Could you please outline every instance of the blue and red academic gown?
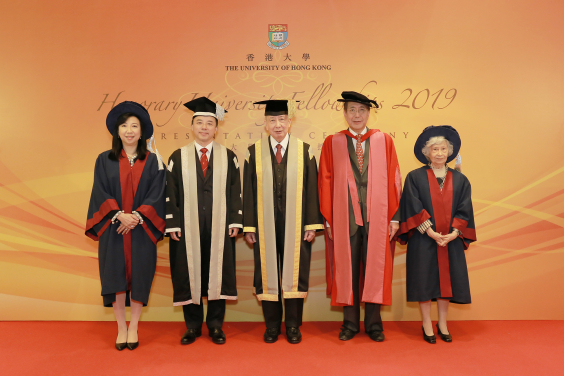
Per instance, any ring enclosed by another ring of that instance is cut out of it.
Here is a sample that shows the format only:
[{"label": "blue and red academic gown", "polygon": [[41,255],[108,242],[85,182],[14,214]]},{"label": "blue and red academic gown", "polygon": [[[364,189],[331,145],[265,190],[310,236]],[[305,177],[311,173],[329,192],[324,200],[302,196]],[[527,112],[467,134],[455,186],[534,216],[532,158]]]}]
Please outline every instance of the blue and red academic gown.
[{"label": "blue and red academic gown", "polygon": [[[468,274],[465,256],[465,251],[476,238],[470,184],[466,176],[455,170],[449,169],[441,192],[439,184],[431,168],[424,166],[409,173],[405,179],[404,190],[400,201],[401,221],[399,236],[400,243],[407,244],[406,267],[407,301],[427,301],[439,298],[449,299],[453,303],[467,304],[471,302]],[[444,234],[451,233],[455,227],[463,234],[452,241],[445,247],[439,247],[436,242],[425,233],[421,234],[416,228],[428,219],[432,222],[434,231]]]},{"label": "blue and red academic gown", "polygon": [[[94,182],[88,212],[85,234],[94,240],[99,242],[98,255],[104,307],[111,307],[117,292],[131,291],[131,298],[146,305],[156,268],[156,243],[163,238],[165,227],[165,186],[166,178],[165,169],[160,170],[156,155],[148,152],[144,160],[136,159],[132,168],[123,150],[119,162],[109,159],[109,150],[98,155],[94,173]],[[127,234],[123,235],[117,233],[120,222],[111,223],[111,219],[120,209],[128,213],[135,211],[140,213],[144,221]],[[129,305],[129,293],[125,303]]]}]

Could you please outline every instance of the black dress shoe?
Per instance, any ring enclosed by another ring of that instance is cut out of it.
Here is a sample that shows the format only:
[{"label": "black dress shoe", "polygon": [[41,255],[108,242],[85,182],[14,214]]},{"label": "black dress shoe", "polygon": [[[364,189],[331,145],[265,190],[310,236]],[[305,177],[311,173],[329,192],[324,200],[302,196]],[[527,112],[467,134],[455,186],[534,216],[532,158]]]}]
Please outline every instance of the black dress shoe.
[{"label": "black dress shoe", "polygon": [[445,342],[452,342],[452,336],[449,334],[443,334],[440,329],[438,323],[436,325],[438,332],[440,338]]},{"label": "black dress shoe", "polygon": [[280,334],[280,329],[278,328],[267,328],[264,334],[264,341],[267,343],[273,343],[277,341]]},{"label": "black dress shoe", "polygon": [[302,335],[298,327],[287,327],[286,330],[286,334],[288,342],[292,344],[296,344],[300,343],[302,339]]},{"label": "black dress shoe", "polygon": [[341,331],[339,334],[339,339],[343,341],[347,341],[353,338],[357,333],[357,332],[343,326],[341,327]]},{"label": "black dress shoe", "polygon": [[216,344],[224,344],[226,341],[226,337],[224,333],[221,328],[214,328],[209,330],[209,335],[212,339],[212,341]]},{"label": "black dress shoe", "polygon": [[374,331],[367,332],[371,340],[378,342],[383,342],[385,338],[385,336],[383,332],[378,330],[372,330]]},{"label": "black dress shoe", "polygon": [[423,327],[422,326],[423,333],[423,337],[425,341],[431,344],[436,344],[436,337],[435,335],[429,336],[427,336]]},{"label": "black dress shoe", "polygon": [[196,339],[196,338],[201,336],[201,328],[199,329],[187,329],[181,339],[181,345],[185,345],[193,343]]},{"label": "black dress shoe", "polygon": [[139,341],[133,343],[127,342],[127,346],[129,350],[133,350],[137,348],[139,344]]},{"label": "black dress shoe", "polygon": [[121,351],[127,347],[127,342],[125,343],[115,343],[115,348],[119,351]]}]

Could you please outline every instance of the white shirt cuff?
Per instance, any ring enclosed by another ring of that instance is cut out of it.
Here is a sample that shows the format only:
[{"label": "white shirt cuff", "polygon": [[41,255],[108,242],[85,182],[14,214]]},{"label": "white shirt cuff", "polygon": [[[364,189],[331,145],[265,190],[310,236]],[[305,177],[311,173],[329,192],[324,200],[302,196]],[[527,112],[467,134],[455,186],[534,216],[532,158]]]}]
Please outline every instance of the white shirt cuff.
[{"label": "white shirt cuff", "polygon": [[242,229],[243,228],[242,224],[230,224],[229,226],[230,230],[232,228],[238,228]]},{"label": "white shirt cuff", "polygon": [[167,234],[171,232],[181,232],[181,229],[179,228],[170,228],[165,230],[165,234]]}]

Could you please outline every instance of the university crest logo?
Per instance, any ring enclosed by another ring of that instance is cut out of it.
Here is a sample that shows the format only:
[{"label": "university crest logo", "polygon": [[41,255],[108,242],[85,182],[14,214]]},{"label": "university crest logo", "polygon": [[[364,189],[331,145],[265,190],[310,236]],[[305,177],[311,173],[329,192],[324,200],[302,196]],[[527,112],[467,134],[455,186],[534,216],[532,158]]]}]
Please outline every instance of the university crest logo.
[{"label": "university crest logo", "polygon": [[289,44],[287,40],[288,30],[288,24],[268,24],[269,32],[269,41],[267,44],[270,48],[274,49],[279,50],[286,48]]}]

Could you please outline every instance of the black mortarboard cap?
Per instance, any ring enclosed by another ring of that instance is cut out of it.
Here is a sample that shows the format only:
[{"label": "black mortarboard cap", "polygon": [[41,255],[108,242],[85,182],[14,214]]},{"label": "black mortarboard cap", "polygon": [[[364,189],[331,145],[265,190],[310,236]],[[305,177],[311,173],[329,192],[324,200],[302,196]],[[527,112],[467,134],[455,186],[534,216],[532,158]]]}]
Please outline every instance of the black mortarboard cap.
[{"label": "black mortarboard cap", "polygon": [[219,120],[223,120],[224,115],[227,111],[222,107],[206,97],[200,97],[184,104],[184,106],[194,112],[193,117],[200,116],[212,116]]},{"label": "black mortarboard cap", "polygon": [[295,102],[300,102],[293,100],[263,100],[265,101],[254,102],[254,104],[265,104],[265,116],[275,116],[288,114],[291,119],[295,111]]},{"label": "black mortarboard cap", "polygon": [[369,106],[367,107],[372,107],[379,108],[379,106],[375,100],[371,100],[364,95],[353,91],[344,91],[341,93],[342,99],[341,99],[336,100],[339,102],[357,102]]}]

